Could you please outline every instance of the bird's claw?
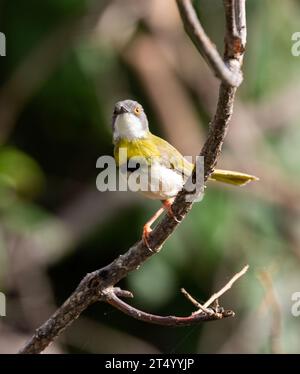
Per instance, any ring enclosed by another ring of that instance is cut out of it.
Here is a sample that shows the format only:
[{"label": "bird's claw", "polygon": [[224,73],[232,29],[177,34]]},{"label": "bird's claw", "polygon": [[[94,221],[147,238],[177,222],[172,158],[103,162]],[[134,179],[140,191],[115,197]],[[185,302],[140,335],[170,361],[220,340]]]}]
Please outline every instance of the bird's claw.
[{"label": "bird's claw", "polygon": [[143,242],[150,252],[154,252],[153,251],[150,246],[148,241],[149,239],[150,234],[152,231],[151,227],[150,226],[150,225],[145,224],[147,225],[144,225],[143,229],[142,240]]},{"label": "bird's claw", "polygon": [[171,207],[170,207],[168,211],[169,216],[175,220],[175,222],[179,223],[182,221],[178,219],[175,215]]},{"label": "bird's claw", "polygon": [[174,213],[172,207],[172,203],[166,202],[164,202],[164,204],[167,210],[168,215],[175,220],[175,222],[179,223],[182,221],[178,219]]}]

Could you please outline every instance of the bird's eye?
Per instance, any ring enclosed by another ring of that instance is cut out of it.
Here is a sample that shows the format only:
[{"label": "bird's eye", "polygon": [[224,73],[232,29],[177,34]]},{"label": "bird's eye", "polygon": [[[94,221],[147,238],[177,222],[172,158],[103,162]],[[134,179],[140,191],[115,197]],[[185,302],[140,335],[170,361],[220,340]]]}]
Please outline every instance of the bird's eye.
[{"label": "bird's eye", "polygon": [[141,113],[141,107],[137,106],[136,106],[134,110],[134,112],[136,115],[140,115]]}]

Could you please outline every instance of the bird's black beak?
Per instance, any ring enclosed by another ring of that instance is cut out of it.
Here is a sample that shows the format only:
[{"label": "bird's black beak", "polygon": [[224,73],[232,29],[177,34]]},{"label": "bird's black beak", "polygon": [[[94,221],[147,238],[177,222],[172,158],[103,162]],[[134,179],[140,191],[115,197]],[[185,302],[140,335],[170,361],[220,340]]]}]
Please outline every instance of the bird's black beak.
[{"label": "bird's black beak", "polygon": [[127,113],[129,113],[129,110],[124,106],[118,106],[120,107],[116,107],[114,113],[116,115]]},{"label": "bird's black beak", "polygon": [[129,111],[125,106],[121,106],[120,110],[120,114],[128,113]]}]

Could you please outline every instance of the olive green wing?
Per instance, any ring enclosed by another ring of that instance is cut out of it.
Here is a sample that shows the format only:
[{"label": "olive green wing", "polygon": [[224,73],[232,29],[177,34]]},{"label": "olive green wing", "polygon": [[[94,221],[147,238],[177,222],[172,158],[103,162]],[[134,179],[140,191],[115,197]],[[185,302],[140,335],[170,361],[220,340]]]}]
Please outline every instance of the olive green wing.
[{"label": "olive green wing", "polygon": [[188,177],[192,172],[193,168],[193,164],[188,161],[182,156],[180,152],[166,141],[159,137],[152,134],[150,134],[151,140],[155,145],[159,152],[161,161],[162,164],[167,167],[173,169],[180,174]]}]

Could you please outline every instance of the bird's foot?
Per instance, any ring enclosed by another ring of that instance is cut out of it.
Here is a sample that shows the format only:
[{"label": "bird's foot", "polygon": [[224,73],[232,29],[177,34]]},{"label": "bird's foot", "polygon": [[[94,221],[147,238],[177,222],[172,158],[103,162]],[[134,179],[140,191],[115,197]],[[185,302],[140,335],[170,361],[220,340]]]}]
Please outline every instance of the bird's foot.
[{"label": "bird's foot", "polygon": [[176,216],[173,211],[172,206],[174,199],[167,199],[169,200],[164,200],[163,203],[164,206],[167,211],[168,215],[172,218],[178,223],[182,222],[176,217]]},{"label": "bird's foot", "polygon": [[151,226],[149,224],[145,224],[143,228],[142,240],[145,245],[149,250],[150,252],[154,252],[153,251],[150,246],[149,244],[149,240],[150,234],[152,231]]}]

